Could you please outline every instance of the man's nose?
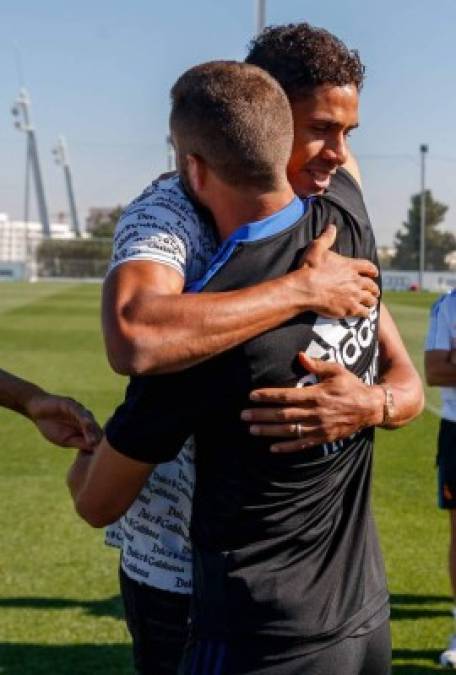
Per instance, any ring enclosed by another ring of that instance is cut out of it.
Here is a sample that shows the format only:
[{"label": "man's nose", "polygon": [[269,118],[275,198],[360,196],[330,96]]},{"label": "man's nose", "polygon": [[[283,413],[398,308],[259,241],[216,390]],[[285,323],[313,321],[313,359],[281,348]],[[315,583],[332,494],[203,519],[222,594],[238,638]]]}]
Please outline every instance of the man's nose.
[{"label": "man's nose", "polygon": [[348,151],[346,138],[342,132],[327,141],[324,150],[324,155],[325,159],[338,165],[342,165],[348,160]]}]

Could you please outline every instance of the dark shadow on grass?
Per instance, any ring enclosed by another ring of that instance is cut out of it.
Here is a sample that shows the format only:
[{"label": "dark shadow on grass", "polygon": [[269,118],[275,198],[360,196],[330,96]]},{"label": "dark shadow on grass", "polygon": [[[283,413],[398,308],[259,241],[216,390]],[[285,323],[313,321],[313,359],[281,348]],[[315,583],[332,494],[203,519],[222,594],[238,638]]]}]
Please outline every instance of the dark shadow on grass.
[{"label": "dark shadow on grass", "polygon": [[410,605],[433,604],[438,604],[451,603],[452,600],[451,596],[441,595],[422,595],[400,594],[391,594],[390,599],[392,604],[405,604]]},{"label": "dark shadow on grass", "polygon": [[390,598],[391,604],[391,620],[405,620],[403,619],[413,620],[425,618],[450,617],[449,608],[443,607],[426,607],[423,605],[449,605],[452,601],[451,597],[447,596],[421,595],[397,594],[392,594]]},{"label": "dark shadow on grass", "polygon": [[[438,661],[440,652],[437,650],[421,650],[393,649],[393,664],[396,659],[407,661],[412,661],[409,663],[394,665],[392,671],[393,675],[426,675],[438,672],[449,672],[439,666]],[[417,660],[422,660],[431,661],[433,665],[426,666],[412,662]]]},{"label": "dark shadow on grass", "polygon": [[133,675],[130,646],[126,645],[110,645],[106,644],[96,645],[89,644],[73,645],[46,646],[33,644],[13,643],[0,643],[0,672],[4,675]]},{"label": "dark shadow on grass", "polygon": [[124,615],[122,602],[119,595],[115,595],[110,598],[88,601],[57,598],[45,598],[35,597],[0,598],[0,608],[54,609],[79,608],[85,609],[90,616],[103,617],[107,616],[118,619],[123,619]]}]

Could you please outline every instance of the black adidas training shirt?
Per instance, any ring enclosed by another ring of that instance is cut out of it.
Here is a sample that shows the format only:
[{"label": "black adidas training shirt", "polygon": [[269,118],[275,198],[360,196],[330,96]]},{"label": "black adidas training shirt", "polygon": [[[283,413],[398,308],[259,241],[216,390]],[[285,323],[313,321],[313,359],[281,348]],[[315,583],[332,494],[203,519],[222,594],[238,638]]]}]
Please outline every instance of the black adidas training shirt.
[{"label": "black adidas training shirt", "polygon": [[[211,360],[177,374],[132,378],[124,401],[106,427],[107,439],[116,450],[132,458],[153,463],[173,460],[188,435],[195,434],[197,476],[192,519],[192,539],[194,547],[194,609],[193,630],[196,637],[218,638],[264,636],[296,642],[306,652],[381,623],[388,615],[384,569],[370,506],[373,429],[365,429],[347,439],[292,454],[270,454],[270,439],[250,436],[247,423],[240,421],[241,410],[252,405],[248,397],[253,388],[276,386],[302,386],[310,379],[295,358],[300,350],[314,357],[338,361],[369,384],[376,382],[378,317],[376,308],[368,319],[330,320],[307,312]],[[242,228],[222,246],[204,280],[204,292],[239,289],[283,275],[294,269],[304,249],[331,222],[339,229],[335,249],[343,255],[377,261],[374,238],[359,188],[346,172],[338,171],[326,196],[295,202],[271,218]]]}]

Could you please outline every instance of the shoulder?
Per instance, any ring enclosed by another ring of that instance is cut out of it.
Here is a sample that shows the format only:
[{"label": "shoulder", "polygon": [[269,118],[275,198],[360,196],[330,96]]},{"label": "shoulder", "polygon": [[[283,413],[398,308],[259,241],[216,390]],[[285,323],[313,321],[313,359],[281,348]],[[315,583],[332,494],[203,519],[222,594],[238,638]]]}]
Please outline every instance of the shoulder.
[{"label": "shoulder", "polygon": [[431,318],[436,319],[440,316],[448,314],[453,314],[456,318],[456,289],[454,289],[441,296],[433,303],[431,307],[430,314]]},{"label": "shoulder", "polygon": [[428,332],[425,344],[425,350],[430,351],[441,349],[447,350],[451,348],[448,340],[456,331],[456,292],[452,291],[438,298],[433,304],[430,310],[430,315],[428,328]]},{"label": "shoulder", "polygon": [[340,166],[332,178],[330,185],[324,195],[325,198],[348,211],[358,222],[368,225],[370,229],[370,223],[362,192],[360,186],[350,173],[345,169]]},{"label": "shoulder", "polygon": [[185,192],[178,175],[155,180],[146,187],[141,194],[137,197],[126,207],[119,220],[117,230],[121,229],[125,224],[132,221],[138,223],[147,224],[148,220],[166,219],[166,217],[173,219],[180,218],[192,223],[197,226],[202,226],[201,222],[192,203]]},{"label": "shoulder", "polygon": [[215,246],[215,236],[211,226],[202,219],[186,193],[178,176],[174,176],[155,180],[136,198],[127,206],[117,224],[114,236],[111,269],[119,263],[129,260],[151,260],[171,265],[177,269],[186,277],[191,277],[198,273],[199,269],[212,254]]},{"label": "shoulder", "polygon": [[347,195],[351,197],[355,196],[362,199],[362,191],[360,185],[352,175],[343,167],[339,167],[332,177],[330,185],[324,194],[329,197],[337,197],[342,198]]},{"label": "shoulder", "polygon": [[337,226],[337,238],[335,248],[336,252],[347,256],[359,258],[368,258],[377,264],[376,243],[372,228],[359,186],[349,173],[343,169],[338,169],[332,179],[330,187],[324,194],[314,197],[312,203],[312,216],[318,220],[318,228],[314,235],[318,235],[330,222]]}]

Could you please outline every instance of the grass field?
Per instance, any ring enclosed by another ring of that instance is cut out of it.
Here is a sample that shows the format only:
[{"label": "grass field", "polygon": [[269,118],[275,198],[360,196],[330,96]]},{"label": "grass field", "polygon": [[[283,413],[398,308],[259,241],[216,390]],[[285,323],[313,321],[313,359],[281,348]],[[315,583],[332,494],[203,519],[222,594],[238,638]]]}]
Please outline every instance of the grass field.
[{"label": "grass field", "polygon": [[[73,453],[54,448],[41,441],[33,427],[18,416],[0,409],[0,524],[2,535],[0,554],[0,675],[132,675],[128,637],[122,621],[117,584],[117,554],[103,546],[101,532],[91,530],[75,517],[62,479]],[[394,672],[420,675],[440,670],[435,661],[451,630],[449,588],[446,572],[447,523],[445,515],[435,508],[434,452],[438,418],[428,409],[417,422],[396,433],[378,433],[374,493],[375,509],[385,555],[392,598],[392,620],[394,647]],[[5,284],[0,285],[0,363],[3,368],[35,380],[51,390],[68,394],[82,400],[103,422],[123,392],[123,381],[111,374],[104,357],[99,328],[99,289],[98,285],[45,284]],[[385,297],[416,363],[421,370],[422,347],[432,295],[399,293]],[[428,399],[430,410],[438,410],[438,394],[432,390]]]}]

